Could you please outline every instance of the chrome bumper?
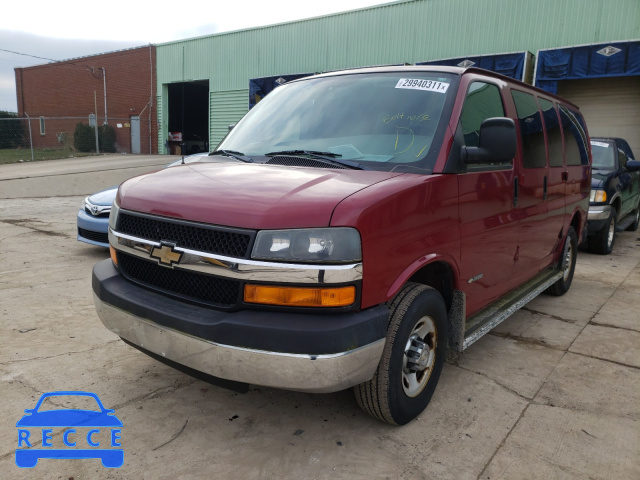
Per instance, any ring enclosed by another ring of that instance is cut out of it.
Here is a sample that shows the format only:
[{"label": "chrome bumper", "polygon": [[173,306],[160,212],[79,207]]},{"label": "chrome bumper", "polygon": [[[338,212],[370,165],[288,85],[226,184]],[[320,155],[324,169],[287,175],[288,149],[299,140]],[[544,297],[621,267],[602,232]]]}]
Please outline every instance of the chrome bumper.
[{"label": "chrome bumper", "polygon": [[589,206],[588,215],[588,221],[603,220],[608,219],[611,213],[611,205],[600,205],[598,206]]},{"label": "chrome bumper", "polygon": [[99,318],[107,328],[120,337],[146,350],[188,367],[213,376],[239,382],[303,392],[326,393],[343,390],[371,379],[379,363],[385,343],[384,338],[351,351],[325,355],[291,354],[250,349],[214,343],[157,324],[124,311],[104,302],[94,293],[94,300]]}]

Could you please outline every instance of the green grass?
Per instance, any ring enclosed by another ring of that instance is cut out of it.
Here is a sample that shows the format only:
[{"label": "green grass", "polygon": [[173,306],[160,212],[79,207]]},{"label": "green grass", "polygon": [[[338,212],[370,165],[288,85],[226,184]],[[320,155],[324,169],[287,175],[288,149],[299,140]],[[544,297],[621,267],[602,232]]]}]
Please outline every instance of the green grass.
[{"label": "green grass", "polygon": [[[34,149],[34,161],[38,161],[59,159],[63,159],[73,157],[83,157],[93,155],[92,153],[87,153],[77,152],[68,147],[63,148]],[[25,162],[31,162],[31,149],[2,149],[0,152],[0,164],[4,164],[17,163],[21,160]]]}]

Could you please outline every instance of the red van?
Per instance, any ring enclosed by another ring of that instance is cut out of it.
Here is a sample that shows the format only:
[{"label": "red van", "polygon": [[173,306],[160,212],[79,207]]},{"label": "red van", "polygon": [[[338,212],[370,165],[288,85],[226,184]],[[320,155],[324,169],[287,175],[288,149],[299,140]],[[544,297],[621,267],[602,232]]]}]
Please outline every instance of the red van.
[{"label": "red van", "polygon": [[360,407],[376,418],[394,424],[406,424],[426,407],[438,382],[447,348],[460,352],[541,292],[562,296],[571,286],[579,241],[583,236],[588,211],[591,170],[590,143],[584,119],[575,105],[523,83],[479,69],[410,66],[361,69],[335,72],[293,81],[274,90],[239,122],[210,157],[228,157],[229,162],[198,162],[134,178],[121,185],[111,212],[109,235],[111,259],[98,263],[92,272],[96,309],[105,326],[131,345],[164,362],[208,381],[239,389],[254,384],[307,392],[331,392],[353,387]]}]

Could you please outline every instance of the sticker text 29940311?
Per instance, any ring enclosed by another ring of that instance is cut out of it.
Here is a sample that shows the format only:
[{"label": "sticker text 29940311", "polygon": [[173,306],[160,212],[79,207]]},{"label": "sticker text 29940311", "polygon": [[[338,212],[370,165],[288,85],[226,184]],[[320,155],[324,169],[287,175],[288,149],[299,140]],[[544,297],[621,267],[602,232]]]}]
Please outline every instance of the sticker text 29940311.
[{"label": "sticker text 29940311", "polygon": [[450,84],[432,80],[420,79],[405,79],[403,78],[398,81],[395,88],[412,89],[445,93],[447,90],[449,85]]}]

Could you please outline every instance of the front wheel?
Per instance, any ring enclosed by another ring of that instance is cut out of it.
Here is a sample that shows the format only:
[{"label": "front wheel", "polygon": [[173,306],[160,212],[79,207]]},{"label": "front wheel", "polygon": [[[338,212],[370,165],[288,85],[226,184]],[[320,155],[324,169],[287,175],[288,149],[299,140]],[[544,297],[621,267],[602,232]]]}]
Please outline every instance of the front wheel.
[{"label": "front wheel", "polygon": [[559,262],[559,268],[562,272],[562,277],[547,289],[546,293],[555,296],[560,296],[565,294],[569,289],[571,285],[575,269],[577,254],[577,235],[573,227],[569,227],[563,247],[562,255]]},{"label": "front wheel", "polygon": [[617,224],[617,211],[612,206],[610,215],[606,222],[605,226],[593,236],[588,239],[589,252],[605,255],[612,253],[615,240]]},{"label": "front wheel", "polygon": [[371,380],[353,388],[358,403],[363,410],[379,420],[396,425],[404,425],[421,413],[427,406],[435,390],[443,365],[446,352],[448,334],[447,313],[444,302],[439,292],[431,287],[409,282],[398,294],[391,304],[386,343],[378,369]]}]

